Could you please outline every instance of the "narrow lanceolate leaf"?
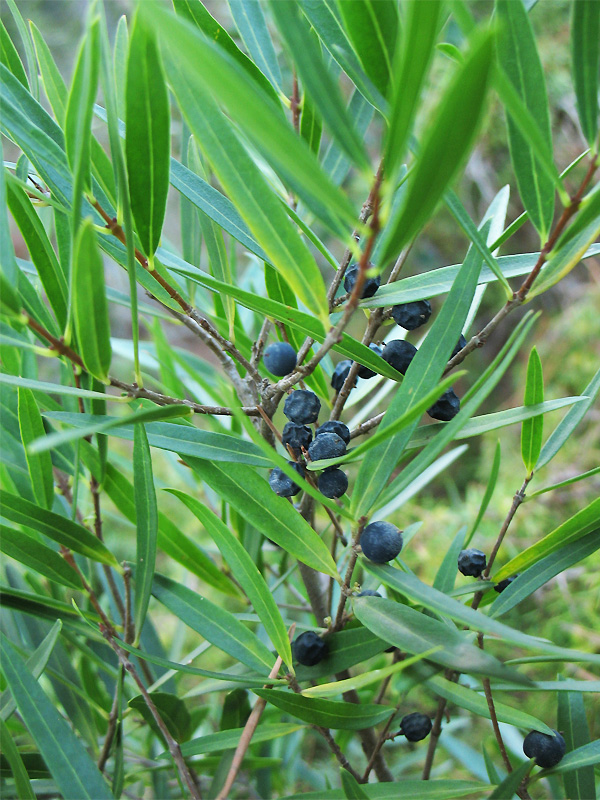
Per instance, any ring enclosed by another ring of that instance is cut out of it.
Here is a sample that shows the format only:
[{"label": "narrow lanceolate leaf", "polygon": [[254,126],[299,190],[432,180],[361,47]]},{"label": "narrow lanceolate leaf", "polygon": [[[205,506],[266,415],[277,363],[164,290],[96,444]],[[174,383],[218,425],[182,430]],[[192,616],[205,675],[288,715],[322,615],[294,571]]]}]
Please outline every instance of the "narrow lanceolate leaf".
[{"label": "narrow lanceolate leaf", "polygon": [[304,563],[323,573],[338,578],[337,570],[327,547],[318,535],[288,502],[274,493],[267,482],[252,469],[242,464],[229,464],[225,468],[205,460],[194,459],[192,467],[208,485],[243,515],[246,520],[258,530],[263,532],[285,550]]},{"label": "narrow lanceolate leaf", "polygon": [[0,525],[0,549],[5,555],[18,561],[28,568],[53,581],[77,590],[81,590],[81,582],[75,570],[55,551],[24,532],[16,530],[4,525]]},{"label": "narrow lanceolate leaf", "polygon": [[504,677],[509,673],[520,682],[526,680],[513,670],[505,666],[488,653],[481,650],[469,642],[466,634],[405,605],[381,598],[363,597],[354,597],[353,608],[358,619],[370,630],[384,640],[409,653],[420,654],[430,651],[429,660],[437,664],[463,672],[500,677]]},{"label": "narrow lanceolate leaf", "polygon": [[392,98],[390,105],[389,128],[387,136],[385,156],[386,170],[393,176],[403,157],[405,147],[418,106],[421,92],[434,52],[434,47],[439,28],[442,3],[438,0],[430,0],[426,2],[416,2],[408,4],[406,25],[401,38],[401,43],[395,54],[393,75]]},{"label": "narrow lanceolate leaf", "polygon": [[229,0],[229,5],[233,19],[244,43],[258,68],[276,89],[281,90],[284,86],[275,50],[259,0]]},{"label": "narrow lanceolate leaf", "polygon": [[368,800],[369,797],[361,786],[356,780],[352,774],[345,769],[341,769],[341,776],[342,786],[346,800]]},{"label": "narrow lanceolate leaf", "polygon": [[33,454],[28,451],[28,446],[34,439],[45,436],[45,431],[40,413],[32,391],[25,388],[18,388],[18,407],[19,425],[34,496],[39,505],[47,509],[52,509],[54,497],[54,484],[52,463],[50,453]]},{"label": "narrow lanceolate leaf", "polygon": [[132,213],[143,251],[148,257],[152,257],[159,243],[165,212],[169,181],[170,153],[170,117],[169,100],[161,60],[154,33],[137,18],[130,39],[127,66],[126,107],[126,138],[125,149]]},{"label": "narrow lanceolate leaf", "polygon": [[0,62],[6,65],[7,67],[23,85],[26,89],[30,89],[25,71],[17,50],[14,45],[3,23],[0,20]]},{"label": "narrow lanceolate leaf", "polygon": [[292,658],[290,642],[282,616],[263,577],[243,546],[219,517],[195,498],[176,490],[169,490],[187,506],[202,524],[209,535],[217,545],[233,576],[243,589],[262,623],[274,647],[290,670],[292,668]]},{"label": "narrow lanceolate leaf", "polygon": [[382,266],[398,254],[404,245],[413,239],[434,212],[439,201],[455,177],[467,157],[482,118],[493,60],[493,43],[488,34],[475,43],[444,93],[434,117],[427,126],[427,133],[410,176],[405,200],[398,212],[393,215],[382,235],[383,239],[380,257]]},{"label": "narrow lanceolate leaf", "polygon": [[40,73],[46,96],[59,125],[63,126],[68,94],[64,80],[53,59],[52,54],[41,33],[34,23],[30,19],[29,24]]},{"label": "narrow lanceolate leaf", "polygon": [[135,498],[137,536],[136,559],[135,626],[138,642],[146,614],[151,593],[155,566],[158,531],[158,510],[153,478],[151,454],[144,425],[136,425],[134,431],[133,464],[133,475]]},{"label": "narrow lanceolate leaf", "polygon": [[15,789],[20,800],[36,800],[36,796],[31,786],[28,773],[20,753],[5,722],[0,718],[0,747],[3,756],[9,766],[15,785]]},{"label": "narrow lanceolate leaf", "polygon": [[[432,781],[412,780],[403,779],[389,783],[366,784],[360,786],[370,800],[443,800],[471,795],[485,797],[491,788],[489,783],[461,780],[451,780],[437,779]],[[287,796],[281,800],[344,800],[343,789],[333,789],[328,791],[305,792]],[[324,0],[315,0],[321,2]]]},{"label": "narrow lanceolate leaf", "polygon": [[[185,757],[232,749],[236,747],[243,732],[244,728],[234,728],[196,738],[184,744],[181,748],[182,753]],[[257,743],[268,741],[290,734],[302,729],[304,725],[296,723],[281,723],[277,724],[262,724],[257,727],[251,741]]]},{"label": "narrow lanceolate leaf", "polygon": [[[0,274],[6,281],[8,285],[16,283],[18,273],[14,249],[8,220],[7,209],[7,203],[5,173],[5,168],[0,169]],[[0,141],[0,161],[4,164],[2,143]]]},{"label": "narrow lanceolate leaf", "polygon": [[[565,739],[567,754],[590,743],[590,733],[585,710],[583,695],[579,692],[559,692],[558,700],[557,726]],[[563,778],[566,795],[574,800],[583,800],[596,797],[594,768],[591,764],[587,766],[565,773]],[[558,678],[564,680],[562,676]]]},{"label": "narrow lanceolate leaf", "polygon": [[253,689],[254,693],[266,700],[273,705],[287,713],[309,723],[336,730],[360,730],[377,724],[385,720],[395,712],[393,708],[375,704],[362,703],[358,704],[310,698],[288,691],[273,689]]},{"label": "narrow lanceolate leaf", "polygon": [[579,119],[583,133],[590,147],[594,148],[598,131],[598,77],[600,62],[600,0],[574,0],[571,33],[571,48],[573,76]]},{"label": "narrow lanceolate leaf", "polygon": [[[543,430],[543,414],[522,422],[521,449],[523,461],[528,474],[531,472],[537,461],[541,451]],[[544,391],[542,365],[537,350],[534,346],[529,356],[524,399],[524,405],[527,406],[542,403],[544,399]]]},{"label": "narrow lanceolate leaf", "polygon": [[98,81],[100,52],[99,47],[99,22],[97,18],[90,26],[81,45],[76,64],[72,84],[67,103],[65,118],[65,143],[67,158],[73,177],[73,197],[72,202],[74,225],[74,231],[78,227],[83,198],[83,191],[91,189],[91,142],[92,138],[91,127],[93,112],[93,106],[96,96]]},{"label": "narrow lanceolate leaf", "polygon": [[[548,152],[552,153],[552,143],[548,105],[544,75],[529,17],[522,3],[514,3],[509,0],[497,0],[496,7],[501,26],[499,30],[497,42],[499,63],[521,99],[536,122],[545,140]],[[545,241],[552,222],[554,207],[554,186],[538,163],[530,145],[518,128],[513,118],[508,114],[507,121],[511,158],[522,202],[543,241]]]},{"label": "narrow lanceolate leaf", "polygon": [[97,379],[106,383],[111,360],[110,326],[106,296],[103,261],[97,243],[93,223],[87,218],[82,224],[77,235],[73,257],[73,276],[72,297],[74,325],[81,356],[86,370]]},{"label": "narrow lanceolate leaf", "polygon": [[600,763],[600,738],[580,747],[565,755],[559,764],[550,771],[553,773],[565,773],[573,770],[577,770],[589,766],[594,766]]},{"label": "narrow lanceolate leaf", "polygon": [[153,596],[189,627],[193,629],[216,647],[260,674],[268,674],[273,666],[274,658],[265,645],[247,628],[229,612],[214,604],[199,594],[160,574],[155,574],[152,590]]},{"label": "narrow lanceolate leaf", "polygon": [[3,490],[0,490],[0,501],[2,508],[2,516],[8,520],[25,526],[44,534],[53,540],[76,552],[100,562],[117,566],[117,561],[104,545],[92,533],[82,526],[61,515],[50,512],[36,504]]},{"label": "narrow lanceolate leaf", "polygon": [[501,449],[500,440],[498,440],[496,446],[494,457],[488,481],[477,516],[469,533],[465,540],[464,546],[467,547],[477,530],[491,499],[497,482],[501,459]]},{"label": "narrow lanceolate leaf", "polygon": [[112,795],[103,777],[78,738],[56,709],[54,702],[48,698],[19,655],[4,636],[0,642],[3,672],[20,714],[47,765],[58,788],[65,800],[110,800]]},{"label": "narrow lanceolate leaf", "polygon": [[534,764],[532,759],[521,764],[506,776],[503,781],[499,784],[489,796],[489,800],[503,800],[506,798],[514,797],[515,792],[519,789],[519,787],[532,768]]}]

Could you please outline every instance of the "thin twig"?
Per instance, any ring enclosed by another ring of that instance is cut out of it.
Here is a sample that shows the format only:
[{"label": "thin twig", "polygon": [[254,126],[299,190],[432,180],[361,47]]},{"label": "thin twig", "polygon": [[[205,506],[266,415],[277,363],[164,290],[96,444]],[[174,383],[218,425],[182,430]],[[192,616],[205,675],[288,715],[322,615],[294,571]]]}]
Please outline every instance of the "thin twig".
[{"label": "thin twig", "polygon": [[[118,677],[109,718],[107,730],[102,750],[97,763],[98,769],[103,772],[111,750],[113,740],[116,733],[119,713],[118,700],[120,692],[119,683],[122,677]],[[122,667],[119,668],[122,672]]]}]

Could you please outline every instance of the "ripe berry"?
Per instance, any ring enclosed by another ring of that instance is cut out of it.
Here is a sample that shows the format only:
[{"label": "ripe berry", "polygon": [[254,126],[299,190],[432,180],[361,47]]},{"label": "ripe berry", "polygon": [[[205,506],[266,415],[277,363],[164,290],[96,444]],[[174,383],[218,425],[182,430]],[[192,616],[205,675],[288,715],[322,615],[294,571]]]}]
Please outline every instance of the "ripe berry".
[{"label": "ripe berry", "polygon": [[559,763],[565,754],[566,750],[566,744],[564,738],[558,731],[554,730],[554,736],[533,730],[525,738],[523,745],[523,750],[526,756],[530,758],[535,758],[536,762],[540,767],[547,768],[553,767]]},{"label": "ripe berry", "polygon": [[338,420],[328,420],[316,429],[316,437],[324,433],[334,433],[341,437],[347,445],[350,441],[350,431],[346,425]]},{"label": "ripe berry", "polygon": [[263,361],[266,369],[274,375],[282,377],[293,371],[296,365],[297,358],[297,354],[293,347],[287,342],[276,342],[269,345],[264,352]]},{"label": "ripe berry", "polygon": [[515,575],[504,579],[498,583],[494,586],[494,590],[498,593],[502,593],[519,575]]},{"label": "ripe berry", "polygon": [[339,361],[335,368],[331,378],[331,386],[336,392],[340,391],[348,375],[353,363],[350,359]]},{"label": "ripe berry", "polygon": [[407,330],[412,330],[416,329],[428,321],[432,312],[431,303],[427,300],[420,300],[418,301],[404,303],[394,306],[391,311],[392,317],[399,326]]},{"label": "ripe berry", "polygon": [[383,521],[376,521],[366,526],[361,535],[360,540],[362,551],[366,558],[376,563],[386,563],[392,560],[400,553],[403,543],[402,533],[399,529],[390,523]]},{"label": "ripe berry", "polygon": [[460,412],[460,400],[453,390],[449,389],[441,395],[439,399],[427,410],[428,415],[435,419],[442,421],[448,421],[454,418]]},{"label": "ripe berry", "polygon": [[293,422],[289,422],[284,425],[282,436],[282,442],[284,446],[288,446],[297,451],[308,447],[312,440],[313,436],[311,429],[304,425],[300,425]]},{"label": "ripe berry", "polygon": [[[377,373],[366,366],[361,365],[358,371],[358,376],[363,379],[369,379],[375,376]],[[373,352],[376,356],[383,357],[383,352],[382,348],[375,344],[370,344],[369,347]]]},{"label": "ripe berry", "polygon": [[[364,282],[362,290],[361,298],[368,298],[373,296],[377,291],[380,285],[380,277],[379,275],[375,277],[367,277]],[[345,274],[344,285],[346,292],[351,293],[356,282],[359,272],[359,264],[354,264],[349,266]]]},{"label": "ripe berry", "polygon": [[348,479],[346,474],[340,469],[325,470],[320,476],[318,480],[318,489],[323,495],[329,498],[339,498],[347,491],[348,485]]},{"label": "ripe berry", "polygon": [[432,721],[427,715],[416,712],[407,715],[402,718],[400,724],[400,733],[404,735],[408,741],[414,742],[422,740],[428,736],[432,728]]},{"label": "ripe berry", "polygon": [[369,596],[382,597],[382,595],[378,592],[374,590],[364,590],[357,594],[358,597],[365,596]]},{"label": "ripe berry", "polygon": [[328,649],[328,644],[313,631],[306,631],[299,635],[292,644],[292,652],[294,657],[297,662],[305,666],[312,666],[317,664],[327,655]]},{"label": "ripe berry", "polygon": [[292,392],[286,399],[284,406],[284,415],[291,421],[298,424],[304,425],[313,423],[317,420],[321,405],[318,396],[311,391],[299,389]]},{"label": "ripe berry", "polygon": [[408,368],[417,351],[415,346],[404,340],[394,340],[386,344],[382,356],[384,360],[399,372],[404,375]]},{"label": "ripe berry", "polygon": [[332,458],[336,458],[345,454],[346,450],[346,443],[341,437],[334,433],[324,433],[317,436],[313,441],[308,448],[308,452],[309,458],[313,461]]},{"label": "ripe berry", "polygon": [[458,557],[458,569],[463,575],[477,578],[481,575],[485,568],[487,563],[486,554],[479,550],[474,548],[469,548],[461,551]]},{"label": "ripe berry", "polygon": [[[277,466],[271,472],[268,479],[270,487],[278,496],[285,497],[290,497],[294,496],[300,492],[300,487]],[[304,476],[304,469],[302,465],[290,461],[287,463],[301,475]]]},{"label": "ripe berry", "polygon": [[467,342],[466,338],[461,333],[461,335],[454,349],[451,354],[450,358],[452,358],[461,350],[466,346]]}]

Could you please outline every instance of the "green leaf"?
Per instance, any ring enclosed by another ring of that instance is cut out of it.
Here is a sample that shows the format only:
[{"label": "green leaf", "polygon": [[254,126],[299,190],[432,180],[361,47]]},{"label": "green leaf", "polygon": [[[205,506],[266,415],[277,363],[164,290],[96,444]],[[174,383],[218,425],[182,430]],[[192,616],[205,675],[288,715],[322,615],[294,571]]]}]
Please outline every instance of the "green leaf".
[{"label": "green leaf", "polygon": [[87,218],[79,228],[75,243],[73,259],[73,275],[72,298],[75,329],[82,359],[87,371],[103,383],[107,383],[111,359],[110,324],[105,290],[103,261],[98,248],[93,223]]},{"label": "green leaf", "polygon": [[318,156],[321,142],[322,130],[322,120],[309,94],[304,92],[302,100],[302,111],[300,123],[300,135],[307,143],[312,152]]},{"label": "green leaf", "polygon": [[[283,87],[283,82],[275,50],[259,0],[229,0],[228,4],[234,21],[242,39],[252,58],[254,63],[275,88],[281,91]],[[219,38],[220,42],[223,46],[223,41]]]},{"label": "green leaf", "polygon": [[17,50],[14,45],[3,23],[0,20],[0,60],[23,85],[27,89],[29,89],[29,83],[22,63]]},{"label": "green leaf", "polygon": [[[0,278],[2,282],[1,308],[13,306],[12,311],[20,311],[21,304],[19,302],[13,285],[17,280],[18,271],[7,212],[7,193],[5,177],[8,174],[3,166],[0,170]],[[0,141],[0,161],[4,164],[2,143]],[[4,297],[5,283],[8,288],[7,298]]]},{"label": "green leaf", "polygon": [[[514,3],[509,0],[496,0],[496,9],[501,25],[497,38],[498,60],[509,81],[531,115],[544,140],[547,152],[552,153],[552,142],[548,104],[544,75],[529,17],[522,3]],[[507,119],[510,153],[519,191],[523,204],[540,235],[541,240],[545,242],[552,223],[554,208],[554,188],[551,181],[540,166],[531,146],[517,126],[514,115],[508,114]]]},{"label": "green leaf", "polygon": [[543,488],[526,496],[526,502],[530,501],[536,497],[551,491],[568,486],[572,484],[588,478],[600,473],[600,466],[580,474],[573,477],[549,486]]},{"label": "green leaf", "polygon": [[[543,431],[543,414],[523,421],[521,439],[521,451],[524,464],[528,474],[530,474],[538,459],[541,451]],[[544,386],[541,360],[535,346],[531,349],[528,364],[524,400],[524,406],[529,406],[544,403]]]},{"label": "green leaf", "polygon": [[[426,2],[416,2],[408,4],[406,21],[400,44],[396,52],[392,75],[393,83],[389,117],[390,121],[387,135],[385,154],[386,172],[393,176],[404,155],[404,150],[419,103],[422,90],[434,52],[434,47],[441,21],[442,2],[438,0],[430,0]],[[342,6],[349,5],[342,2]]]},{"label": "green leaf", "polygon": [[350,772],[343,768],[340,773],[341,775],[342,786],[346,800],[368,800],[368,796],[363,789]]},{"label": "green leaf", "polygon": [[540,777],[544,777],[549,774],[564,773],[581,769],[588,766],[593,766],[600,763],[600,739],[582,746],[566,754],[558,765],[550,770],[546,770],[542,773],[540,773]]},{"label": "green leaf", "polygon": [[211,510],[194,498],[180,491],[172,489],[168,491],[184,503],[202,524],[209,535],[217,545],[231,573],[246,594],[254,610],[260,619],[274,647],[289,669],[293,672],[291,646],[284,621],[263,577],[243,546],[223,522]]},{"label": "green leaf", "polygon": [[600,368],[584,390],[582,396],[589,398],[578,404],[568,412],[549,437],[543,446],[535,467],[536,471],[551,461],[571,435],[574,430],[594,403],[600,390]]},{"label": "green leaf", "polygon": [[29,444],[38,437],[45,435],[43,423],[36,401],[31,390],[21,387],[18,391],[18,407],[19,425],[34,497],[39,505],[47,509],[51,509],[54,501],[54,483],[52,461],[49,453],[39,454],[32,454],[28,449]]},{"label": "green leaf", "polygon": [[362,663],[387,649],[388,644],[364,627],[360,626],[355,628],[349,628],[327,636],[328,650],[327,656],[316,665],[309,667],[296,665],[296,677],[299,682],[310,681],[323,677],[340,673],[357,664]]},{"label": "green leaf", "polygon": [[362,703],[358,704],[310,698],[288,691],[273,689],[252,689],[253,692],[281,710],[306,722],[335,730],[360,730],[377,724],[385,720],[395,712],[393,708],[375,704]]},{"label": "green leaf", "polygon": [[596,140],[598,132],[598,75],[600,63],[600,0],[574,0],[572,7],[571,42],[571,59],[578,114],[583,133],[591,148],[597,147]]},{"label": "green leaf", "polygon": [[5,637],[0,640],[0,650],[2,654],[2,669],[19,711],[27,727],[65,800],[109,800],[112,796],[104,779],[82,744],[45,694],[21,658]]},{"label": "green leaf", "polygon": [[[186,741],[190,738],[193,731],[191,715],[184,701],[176,696],[165,692],[156,691],[149,693],[153,703],[172,737],[179,743]],[[128,706],[138,712],[161,740],[163,744],[167,744],[143,696],[138,695],[128,700]]]},{"label": "green leaf", "polygon": [[36,796],[31,785],[26,767],[23,762],[22,756],[13,740],[10,732],[4,721],[0,718],[0,746],[3,757],[8,762],[19,800],[36,800]]},{"label": "green leaf", "polygon": [[513,678],[526,682],[524,678],[489,654],[473,645],[466,634],[405,605],[381,598],[363,597],[354,597],[353,602],[354,612],[360,621],[378,636],[393,645],[409,653],[418,654],[430,651],[428,660],[454,670],[474,674],[479,673],[506,679],[510,673]]},{"label": "green leaf", "polygon": [[346,30],[365,72],[384,96],[393,73],[392,66],[399,23],[397,4],[391,0],[360,0],[360,2],[343,2],[338,2],[338,8]]},{"label": "green leaf", "polygon": [[[557,725],[565,740],[567,753],[571,753],[575,750],[590,743],[590,734],[582,694],[578,692],[562,692],[558,694]],[[563,779],[566,796],[575,800],[583,800],[596,797],[594,768],[591,764],[583,768],[566,772]],[[565,680],[561,675],[559,679]]]},{"label": "green leaf", "polygon": [[41,508],[36,504],[8,492],[0,489],[0,499],[2,506],[2,516],[9,521],[26,526],[47,536],[62,545],[76,552],[103,563],[118,567],[118,563],[114,557],[107,549],[89,530],[65,517],[51,512]]},{"label": "green leaf", "polygon": [[434,117],[426,126],[427,133],[409,177],[405,201],[388,223],[383,233],[380,257],[382,266],[396,256],[405,244],[414,238],[434,212],[439,201],[456,176],[468,154],[482,118],[492,65],[493,53],[492,39],[489,34],[478,39],[465,58],[464,64],[459,66],[449,86],[443,94]]},{"label": "green leaf", "polygon": [[68,563],[55,551],[39,542],[33,537],[21,531],[17,531],[5,525],[0,525],[0,549],[5,555],[18,561],[46,578],[76,590],[81,590],[81,582],[78,575]]},{"label": "green leaf", "polygon": [[512,559],[499,570],[494,576],[494,580],[498,581],[517,573],[521,572],[550,554],[596,530],[600,525],[600,498],[589,504],[559,526],[553,531]]},{"label": "green leaf", "polygon": [[506,776],[506,777],[494,790],[489,796],[489,800],[506,800],[506,798],[512,798],[520,786],[525,777],[526,777],[535,763],[532,759],[521,764]]},{"label": "green leaf", "polygon": [[133,462],[133,475],[135,499],[137,536],[136,541],[136,570],[135,617],[136,643],[139,642],[150,598],[155,567],[158,530],[158,513],[150,450],[144,424],[135,426],[134,431]]},{"label": "green leaf", "polygon": [[118,397],[107,395],[94,391],[82,389],[75,387],[28,379],[3,373],[0,373],[0,384],[22,387],[39,392],[85,398],[94,399],[102,399],[120,402],[131,402],[131,398]]},{"label": "green leaf", "polygon": [[285,498],[277,497],[263,477],[258,476],[254,470],[242,464],[230,464],[224,469],[217,464],[204,460],[194,459],[191,465],[201,478],[228,503],[239,511],[249,523],[259,531],[267,531],[270,538],[293,556],[309,566],[339,580],[336,567],[325,543]]},{"label": "green leaf", "polygon": [[56,600],[46,596],[18,590],[4,586],[0,586],[0,598],[3,604],[7,608],[13,609],[38,619],[43,619],[54,622],[59,615],[63,623],[79,633],[102,642],[102,637],[96,626],[101,620],[93,613],[76,611],[71,604]]},{"label": "green leaf", "polygon": [[552,578],[600,549],[600,528],[576,541],[566,544],[559,549],[538,561],[521,574],[498,596],[489,609],[489,615],[495,618],[505,613],[546,583]]},{"label": "green leaf", "polygon": [[464,546],[467,547],[475,534],[491,500],[497,482],[501,459],[501,449],[500,440],[498,440],[496,446],[494,457],[490,474],[484,495],[474,523],[469,533],[464,541]]},{"label": "green leaf", "polygon": [[[446,800],[467,795],[484,796],[484,792],[489,791],[490,787],[489,783],[477,783],[472,781],[439,779],[422,781],[405,779],[389,783],[380,783],[361,786],[367,797],[373,800]],[[305,792],[282,798],[282,800],[345,800],[343,789],[334,789],[329,791]]]},{"label": "green leaf", "polygon": [[[505,641],[528,648],[536,649],[551,654],[559,654],[574,653],[574,651],[558,647],[542,639],[525,634],[493,619],[428,586],[413,575],[388,566],[377,565],[364,560],[363,564],[367,571],[376,576],[382,581],[414,602],[421,604],[428,609],[481,632],[498,637]],[[600,655],[589,654],[590,663],[600,663]],[[523,681],[529,680],[520,676]]]},{"label": "green leaf", "polygon": [[256,672],[268,675],[273,666],[274,657],[260,640],[229,612],[214,604],[201,595],[156,572],[152,588],[152,595],[176,616],[220,650],[249,667]]},{"label": "green leaf", "polygon": [[143,251],[151,259],[159,243],[165,214],[169,180],[170,152],[170,114],[168,94],[161,60],[154,34],[141,20],[139,14],[135,20],[129,43],[127,68],[126,103],[126,134],[125,149],[132,213]]},{"label": "green leaf", "polygon": [[461,550],[463,549],[465,540],[466,526],[463,526],[457,533],[449,547],[437,572],[433,585],[434,588],[444,593],[451,593],[454,589],[455,582],[457,571],[457,561]]},{"label": "green leaf", "polygon": [[99,49],[99,22],[96,18],[89,26],[80,47],[76,62],[71,89],[67,101],[64,124],[66,155],[73,177],[73,230],[77,231],[80,219],[84,191],[91,190],[91,142],[92,138],[91,127],[93,112],[93,106],[97,92],[100,54]]},{"label": "green leaf", "polygon": [[[199,755],[231,749],[235,749],[245,728],[237,728],[222,731],[193,739],[182,746],[181,750],[184,757]],[[268,741],[302,730],[305,726],[297,723],[281,723],[277,724],[262,724],[257,727],[252,739],[253,744]],[[166,753],[161,757],[167,757]]]},{"label": "green leaf", "polygon": [[67,87],[58,69],[48,46],[33,21],[29,20],[29,24],[43,86],[48,100],[58,124],[63,126],[68,96]]}]

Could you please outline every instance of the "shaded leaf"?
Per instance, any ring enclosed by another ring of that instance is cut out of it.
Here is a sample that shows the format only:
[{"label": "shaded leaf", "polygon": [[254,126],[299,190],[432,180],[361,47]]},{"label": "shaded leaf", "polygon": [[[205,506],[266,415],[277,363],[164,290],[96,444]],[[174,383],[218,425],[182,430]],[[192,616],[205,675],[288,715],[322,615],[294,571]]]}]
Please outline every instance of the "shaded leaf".
[{"label": "shaded leaf", "polygon": [[[558,694],[557,725],[565,740],[567,753],[590,743],[590,734],[582,694],[578,692],[562,692]],[[596,795],[594,769],[593,764],[579,769],[566,772],[563,778],[566,795],[574,800],[594,800]]]},{"label": "shaded leaf", "polygon": [[[488,783],[479,783],[471,781],[438,779],[425,781],[405,779],[391,783],[380,783],[361,786],[367,797],[373,800],[447,800],[473,794],[483,796],[484,791],[489,791],[490,787]],[[335,789],[327,791],[305,792],[282,798],[282,800],[345,800],[343,789]]]},{"label": "shaded leaf", "polygon": [[590,146],[593,147],[598,133],[598,76],[600,61],[600,2],[596,0],[574,0],[572,7],[571,46],[571,59],[578,113],[582,131]]},{"label": "shaded leaf", "polygon": [[559,764],[550,770],[544,771],[544,775],[551,773],[565,773],[574,770],[579,770],[588,766],[593,766],[600,763],[600,740],[595,740],[572,751],[565,755]]},{"label": "shaded leaf", "polygon": [[26,89],[30,89],[26,73],[18,53],[3,23],[0,20],[0,60],[24,86]]},{"label": "shaded leaf", "polygon": [[506,776],[503,781],[499,784],[489,796],[489,800],[504,800],[507,798],[512,798],[524,779],[528,774],[535,762],[532,759],[521,764]]},{"label": "shaded leaf", "polygon": [[33,537],[21,531],[17,531],[5,525],[0,525],[0,549],[5,555],[18,561],[46,578],[76,590],[81,590],[81,580],[73,568],[55,551],[39,542]]},{"label": "shaded leaf", "polygon": [[327,728],[347,730],[360,730],[377,724],[385,720],[395,712],[393,708],[375,704],[362,703],[358,704],[310,698],[288,691],[273,689],[253,689],[253,692],[281,710],[306,722]]},{"label": "shaded leaf", "polygon": [[501,459],[501,450],[500,439],[497,442],[490,474],[477,516],[470,531],[465,540],[465,546],[468,546],[471,540],[475,534],[491,500],[497,482]]},{"label": "shaded leaf", "polygon": [[[541,451],[543,430],[543,416],[541,415],[524,421],[522,425],[521,444],[521,451],[524,464],[529,475],[537,461]],[[541,361],[535,345],[530,354],[528,364],[524,400],[525,406],[543,403],[544,397],[544,387]]]},{"label": "shaded leaf", "polygon": [[28,449],[29,444],[38,437],[45,435],[43,423],[36,401],[31,390],[21,387],[18,390],[18,411],[20,432],[32,486],[33,495],[39,505],[47,509],[51,509],[54,501],[54,482],[52,462],[50,453],[38,454],[33,454]]},{"label": "shaded leaf", "polygon": [[[225,730],[194,739],[185,743],[181,749],[184,757],[222,751],[223,750],[234,749],[237,745],[244,730],[243,728]],[[304,728],[304,725],[295,723],[286,723],[272,724],[262,724],[257,727],[252,739],[255,744],[288,735]]]},{"label": "shaded leaf", "polygon": [[24,764],[21,754],[18,749],[4,720],[0,719],[0,746],[3,758],[7,761],[10,768],[11,776],[15,782],[15,789],[20,800],[35,800],[36,796],[31,785],[27,769]]},{"label": "shaded leaf", "polygon": [[[171,735],[178,743],[186,742],[190,737],[193,731],[191,715],[184,701],[171,693],[155,691],[149,693],[152,701]],[[135,709],[143,718],[165,745],[166,742],[155,720],[142,695],[137,695],[128,701],[129,707]]]},{"label": "shaded leaf", "polygon": [[133,461],[133,475],[136,516],[136,561],[135,628],[137,632],[136,643],[139,640],[149,604],[155,567],[158,530],[158,510],[152,468],[152,459],[144,425],[135,425],[134,432]]},{"label": "shaded leaf", "polygon": [[368,800],[368,796],[363,789],[350,772],[345,769],[341,769],[341,778],[344,794],[347,800]]}]

